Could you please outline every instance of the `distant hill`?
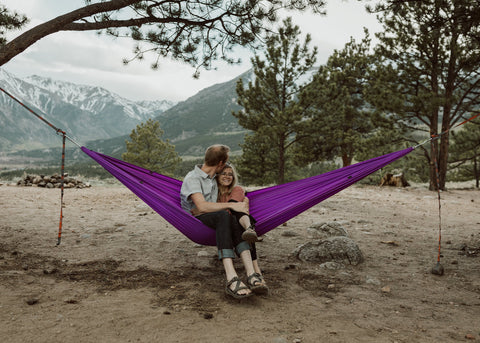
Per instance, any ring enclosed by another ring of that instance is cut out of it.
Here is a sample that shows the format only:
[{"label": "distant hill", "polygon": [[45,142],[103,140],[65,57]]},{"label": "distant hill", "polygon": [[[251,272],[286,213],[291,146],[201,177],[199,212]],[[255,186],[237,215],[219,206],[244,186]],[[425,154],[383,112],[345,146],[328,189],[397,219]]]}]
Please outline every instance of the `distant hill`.
[{"label": "distant hill", "polygon": [[[239,144],[243,143],[244,136],[247,131],[239,125],[237,119],[230,113],[242,109],[237,103],[236,85],[240,77],[244,83],[250,81],[254,72],[248,71],[231,80],[206,88],[184,101],[168,109],[155,118],[160,122],[160,126],[164,133],[163,139],[169,139],[175,146],[178,153],[183,156],[202,156],[208,146],[218,143],[229,145],[233,151],[241,151]],[[108,154],[113,156],[117,152],[119,137],[88,143],[97,146]],[[125,140],[129,139],[128,134],[119,138],[122,142],[122,153],[125,149]]]},{"label": "distant hill", "polygon": [[185,101],[181,102],[162,113],[157,119],[160,121],[162,129],[165,130],[166,136],[174,141],[177,141],[203,134],[228,133],[242,131],[243,129],[238,123],[236,118],[231,115],[232,111],[237,111],[241,109],[237,102],[236,86],[238,79],[242,78],[243,82],[250,80],[253,72],[249,71],[227,82],[214,85],[204,89],[199,92]]},{"label": "distant hill", "polygon": [[[160,126],[164,133],[163,139],[170,139],[176,150],[182,156],[202,156],[207,147],[217,143],[229,145],[234,152],[240,152],[240,145],[243,141],[246,130],[238,124],[237,119],[230,113],[242,109],[236,102],[236,84],[240,78],[245,82],[249,81],[253,75],[253,71],[248,71],[229,81],[206,88],[186,100],[178,103],[154,118],[160,122]],[[129,139],[128,134],[124,136],[88,142],[88,146],[96,146],[106,154],[113,156],[120,156],[125,150],[125,140]],[[118,143],[122,145],[120,151]]]}]

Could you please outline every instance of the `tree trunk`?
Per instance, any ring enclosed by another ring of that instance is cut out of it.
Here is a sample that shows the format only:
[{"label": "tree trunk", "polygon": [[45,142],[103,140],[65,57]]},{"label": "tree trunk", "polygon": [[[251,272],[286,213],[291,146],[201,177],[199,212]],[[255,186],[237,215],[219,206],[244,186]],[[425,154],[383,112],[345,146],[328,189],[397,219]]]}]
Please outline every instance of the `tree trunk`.
[{"label": "tree trunk", "polygon": [[[429,167],[429,178],[430,182],[429,186],[429,190],[437,190],[437,176],[438,156],[439,158],[438,151],[439,151],[438,146],[438,139],[433,139],[431,142],[430,152]],[[431,114],[430,127],[430,136],[433,137],[437,135],[438,121],[438,111],[434,110]]]},{"label": "tree trunk", "polygon": [[42,24],[36,26],[22,34],[0,48],[0,66],[3,65],[22,52],[39,40],[53,33],[64,30],[66,26],[75,22],[80,19],[104,12],[121,9],[139,1],[139,0],[114,0],[106,2],[98,3],[86,6],[57,17]]},{"label": "tree trunk", "polygon": [[350,156],[345,152],[343,152],[342,155],[342,159],[343,167],[345,167],[351,165],[352,157]]},{"label": "tree trunk", "polygon": [[278,184],[282,184],[284,183],[285,175],[285,148],[283,142],[283,140],[280,145],[279,143],[279,155],[278,174],[278,178],[277,182]]},{"label": "tree trunk", "polygon": [[441,137],[439,152],[439,186],[440,190],[445,190],[446,178],[448,167],[448,158],[449,138],[448,133]]},{"label": "tree trunk", "polygon": [[459,16],[454,16],[449,47],[450,57],[449,55],[447,75],[445,86],[445,97],[443,109],[442,127],[441,132],[447,132],[441,136],[439,151],[439,186],[440,190],[445,190],[446,178],[448,166],[449,136],[449,131],[451,127],[452,107],[454,100],[455,81],[457,78],[457,73],[456,68],[458,60],[458,46],[459,34],[457,28],[457,23]]},{"label": "tree trunk", "polygon": [[[441,71],[440,54],[440,28],[436,27],[433,31],[432,42],[432,51],[430,59],[432,61],[431,72],[431,96],[435,99],[439,99],[439,88]],[[439,181],[437,173],[439,166],[439,154],[438,139],[434,139],[431,143],[430,170],[430,181],[429,190],[437,190]],[[430,133],[431,137],[438,134],[438,127],[440,106],[435,102],[430,110]],[[434,13],[434,18],[440,18],[440,10],[439,3],[435,2]]]},{"label": "tree trunk", "polygon": [[474,173],[476,181],[476,188],[479,188],[480,184],[480,171],[478,167],[477,160],[476,156],[475,158],[474,156],[473,163]]},{"label": "tree trunk", "polygon": [[430,178],[429,190],[436,190],[438,189],[437,184],[438,179],[437,178],[438,155],[438,140],[434,140],[431,142],[430,159],[429,163],[430,165]]},{"label": "tree trunk", "polygon": [[343,144],[341,147],[341,151],[342,163],[343,163],[342,167],[350,166],[352,162],[353,158],[353,145],[348,143],[347,144]]},{"label": "tree trunk", "polygon": [[451,96],[452,96],[450,91],[447,91],[446,100],[444,107],[441,132],[447,132],[440,137],[440,143],[437,147],[438,169],[438,186],[440,190],[445,190],[446,178],[448,167],[449,136],[448,130],[450,129],[451,104],[450,101]]}]

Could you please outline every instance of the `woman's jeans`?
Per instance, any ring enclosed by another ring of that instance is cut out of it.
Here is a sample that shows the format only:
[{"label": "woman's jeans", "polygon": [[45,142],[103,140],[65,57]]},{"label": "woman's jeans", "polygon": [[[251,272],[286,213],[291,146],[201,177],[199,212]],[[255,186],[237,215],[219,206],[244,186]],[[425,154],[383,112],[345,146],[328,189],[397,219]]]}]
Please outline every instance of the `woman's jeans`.
[{"label": "woman's jeans", "polygon": [[218,255],[220,260],[224,258],[235,258],[235,252],[239,255],[246,250],[250,250],[250,246],[247,241],[242,240],[241,236],[243,232],[243,229],[235,218],[226,210],[222,210],[222,211],[207,213],[197,216],[198,219],[203,223],[216,231],[216,240],[218,251]]}]

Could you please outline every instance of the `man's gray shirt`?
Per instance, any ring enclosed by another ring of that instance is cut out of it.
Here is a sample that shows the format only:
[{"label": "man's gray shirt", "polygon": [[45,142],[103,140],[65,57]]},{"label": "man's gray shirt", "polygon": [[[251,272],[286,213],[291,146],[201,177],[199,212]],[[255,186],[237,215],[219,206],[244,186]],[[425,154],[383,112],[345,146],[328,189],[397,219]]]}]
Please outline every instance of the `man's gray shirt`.
[{"label": "man's gray shirt", "polygon": [[195,206],[190,196],[196,193],[201,193],[204,197],[207,202],[217,202],[218,190],[217,183],[215,177],[211,178],[208,174],[201,170],[201,165],[197,165],[195,168],[186,175],[182,184],[180,195],[181,199],[181,205],[184,210],[190,212]]}]

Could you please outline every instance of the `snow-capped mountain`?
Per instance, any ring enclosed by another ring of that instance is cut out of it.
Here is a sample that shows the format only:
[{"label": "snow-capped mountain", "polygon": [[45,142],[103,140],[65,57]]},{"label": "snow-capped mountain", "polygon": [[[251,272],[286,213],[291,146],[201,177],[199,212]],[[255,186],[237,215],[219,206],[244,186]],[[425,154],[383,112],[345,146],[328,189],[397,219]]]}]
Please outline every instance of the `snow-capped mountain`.
[{"label": "snow-capped mountain", "polygon": [[168,100],[157,101],[145,101],[135,102],[122,97],[103,88],[99,87],[85,85],[81,85],[69,82],[60,81],[34,75],[23,79],[28,83],[49,91],[59,96],[66,102],[82,109],[99,115],[109,106],[121,106],[129,117],[142,121],[151,117],[152,112],[161,113],[175,104]]},{"label": "snow-capped mountain", "polygon": [[[229,81],[213,85],[202,90],[186,100],[174,105],[164,101],[149,101],[133,102],[101,88],[81,85],[34,76],[21,80],[5,72],[0,69],[0,85],[40,113],[45,113],[45,117],[57,127],[63,130],[78,143],[106,154],[118,157],[125,148],[125,141],[130,133],[139,123],[151,118],[159,120],[161,129],[165,132],[163,138],[168,139],[175,144],[176,151],[185,156],[201,156],[209,145],[216,143],[226,144],[235,149],[242,143],[246,132],[231,113],[242,109],[237,103],[236,84],[241,78],[245,85],[254,81],[255,76],[252,70],[247,71]],[[0,92],[0,159],[2,153],[24,148],[29,150],[53,146],[58,147],[60,138],[52,133],[52,129],[40,121],[27,111]],[[313,69],[297,81],[299,85],[310,81],[317,68]]]},{"label": "snow-capped mountain", "polygon": [[[135,102],[124,98],[103,88],[55,80],[38,76],[31,76],[24,79],[20,79],[0,68],[0,86],[38,113],[58,128],[65,131],[69,136],[82,143],[86,141],[100,138],[105,139],[130,133],[138,124],[148,119],[157,117],[167,109],[175,104],[167,100]],[[0,151],[49,146],[53,143],[57,143],[58,139],[52,133],[51,128],[41,122],[4,93],[0,91]]]}]

